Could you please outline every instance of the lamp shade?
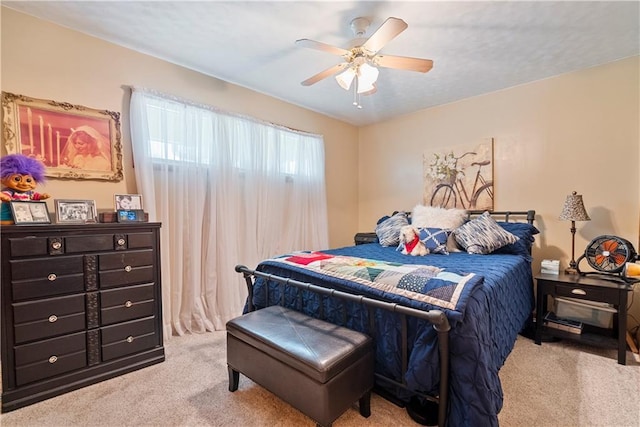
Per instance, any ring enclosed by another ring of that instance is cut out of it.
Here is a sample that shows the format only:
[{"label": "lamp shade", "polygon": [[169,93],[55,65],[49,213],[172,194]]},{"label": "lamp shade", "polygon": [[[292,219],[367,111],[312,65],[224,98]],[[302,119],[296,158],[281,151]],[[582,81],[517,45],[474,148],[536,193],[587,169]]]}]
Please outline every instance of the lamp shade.
[{"label": "lamp shade", "polygon": [[566,199],[561,213],[559,217],[560,220],[581,221],[589,221],[590,218],[585,209],[583,202],[582,195],[578,195],[576,191],[573,191]]},{"label": "lamp shade", "polygon": [[374,89],[374,84],[378,77],[379,71],[376,67],[370,66],[367,62],[358,67],[358,93],[363,93],[371,91]]},{"label": "lamp shade", "polygon": [[343,89],[348,90],[349,90],[353,80],[356,75],[356,73],[353,68],[349,67],[347,70],[340,74],[335,77],[337,82]]}]

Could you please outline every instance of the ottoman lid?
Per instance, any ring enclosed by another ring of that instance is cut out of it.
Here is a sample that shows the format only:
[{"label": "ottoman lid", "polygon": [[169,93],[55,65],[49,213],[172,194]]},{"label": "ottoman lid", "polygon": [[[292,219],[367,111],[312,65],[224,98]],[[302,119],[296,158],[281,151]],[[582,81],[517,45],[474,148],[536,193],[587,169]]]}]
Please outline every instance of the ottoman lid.
[{"label": "ottoman lid", "polygon": [[365,334],[321,320],[316,319],[294,310],[276,305],[252,312],[231,320],[226,324],[228,333],[322,383],[326,382],[372,350],[372,339]]}]

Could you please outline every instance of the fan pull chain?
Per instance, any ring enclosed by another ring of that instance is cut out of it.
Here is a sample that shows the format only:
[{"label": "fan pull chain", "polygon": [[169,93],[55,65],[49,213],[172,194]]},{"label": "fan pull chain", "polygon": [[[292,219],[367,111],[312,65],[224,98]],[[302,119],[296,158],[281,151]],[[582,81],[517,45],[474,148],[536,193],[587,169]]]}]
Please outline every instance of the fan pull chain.
[{"label": "fan pull chain", "polygon": [[358,106],[357,91],[357,77],[354,79],[356,80],[354,85],[352,86],[354,87],[353,94],[353,104],[354,106]]},{"label": "fan pull chain", "polygon": [[354,91],[354,98],[353,105],[357,107],[358,109],[362,109],[363,108],[359,101],[360,101],[360,95],[358,92],[358,86],[359,84],[358,77],[356,74],[355,78]]}]

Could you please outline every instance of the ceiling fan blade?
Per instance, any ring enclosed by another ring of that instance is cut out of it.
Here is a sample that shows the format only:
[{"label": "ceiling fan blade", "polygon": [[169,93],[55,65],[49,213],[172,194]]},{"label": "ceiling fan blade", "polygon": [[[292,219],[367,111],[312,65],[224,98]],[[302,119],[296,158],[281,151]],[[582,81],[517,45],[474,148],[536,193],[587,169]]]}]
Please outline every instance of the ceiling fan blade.
[{"label": "ceiling fan blade", "polygon": [[297,46],[319,50],[341,56],[348,56],[350,53],[350,51],[324,43],[308,39],[300,39],[295,42]]},{"label": "ceiling fan blade", "polygon": [[374,58],[374,63],[382,67],[415,71],[425,73],[431,70],[433,66],[433,60],[408,57],[385,55],[379,55]]},{"label": "ceiling fan blade", "polygon": [[409,26],[402,19],[391,17],[390,16],[376,31],[361,47],[371,55],[375,54],[381,49],[390,41],[406,29]]},{"label": "ceiling fan blade", "polygon": [[301,83],[304,86],[309,86],[314,84],[323,79],[335,74],[348,66],[348,63],[344,62],[331,67],[313,76],[306,80]]},{"label": "ceiling fan blade", "polygon": [[360,95],[366,96],[374,94],[377,92],[377,87],[375,83],[373,84],[373,88],[370,90],[369,91],[360,93]]}]

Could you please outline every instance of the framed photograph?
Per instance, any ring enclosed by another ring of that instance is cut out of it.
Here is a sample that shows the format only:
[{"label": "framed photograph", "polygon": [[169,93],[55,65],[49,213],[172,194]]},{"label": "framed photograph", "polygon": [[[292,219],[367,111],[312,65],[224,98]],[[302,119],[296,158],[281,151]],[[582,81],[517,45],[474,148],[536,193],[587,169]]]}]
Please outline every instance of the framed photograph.
[{"label": "framed photograph", "polygon": [[2,91],[3,133],[4,144],[8,154],[22,154],[39,159],[45,164],[47,177],[77,179],[85,179],[119,181],[123,179],[121,131],[120,130],[120,113],[111,111],[94,109],[65,102],[31,98]]},{"label": "framed photograph", "polygon": [[93,223],[97,222],[97,217],[95,201],[91,200],[71,200],[55,199],[56,219],[57,223]]},{"label": "framed photograph", "polygon": [[114,197],[115,209],[116,211],[121,210],[143,210],[142,197],[140,194],[116,194]]},{"label": "framed photograph", "polygon": [[28,224],[49,224],[51,222],[47,206],[44,201],[11,201],[10,203],[15,225]]}]

